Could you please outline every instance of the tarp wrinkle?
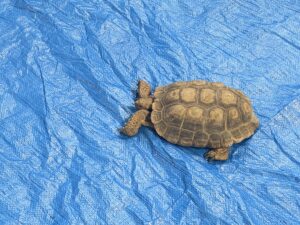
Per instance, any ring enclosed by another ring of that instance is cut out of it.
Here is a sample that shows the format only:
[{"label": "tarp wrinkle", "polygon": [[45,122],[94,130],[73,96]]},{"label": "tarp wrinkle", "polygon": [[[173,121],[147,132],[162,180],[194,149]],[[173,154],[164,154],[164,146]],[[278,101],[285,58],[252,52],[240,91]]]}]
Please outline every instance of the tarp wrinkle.
[{"label": "tarp wrinkle", "polygon": [[[300,224],[300,62],[300,1],[275,0],[271,3],[267,1],[204,0],[200,1],[116,0],[92,0],[39,1],[33,0],[1,0],[0,5],[0,213],[0,224],[116,224],[265,224]],[[232,147],[228,162],[208,162],[203,158],[204,150],[173,145],[162,139],[150,127],[143,127],[137,136],[130,138],[120,135],[119,129],[135,110],[134,104],[138,79],[147,80],[154,91],[156,87],[177,81],[202,80],[221,82],[231,87],[242,90],[251,100],[261,126],[251,138]]]}]

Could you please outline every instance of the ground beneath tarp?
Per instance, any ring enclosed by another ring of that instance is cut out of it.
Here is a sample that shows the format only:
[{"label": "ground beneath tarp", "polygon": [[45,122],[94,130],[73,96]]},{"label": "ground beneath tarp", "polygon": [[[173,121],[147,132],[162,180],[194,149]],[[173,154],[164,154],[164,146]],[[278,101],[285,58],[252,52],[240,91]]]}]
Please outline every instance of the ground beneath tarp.
[{"label": "ground beneath tarp", "polygon": [[[175,1],[142,0],[130,1],[89,0],[47,1],[25,0],[1,0],[0,5],[0,205],[0,224],[233,224],[299,224],[300,220],[300,31],[300,2],[283,0],[265,1],[233,1],[229,0]],[[240,89],[250,97],[260,120],[261,126],[253,137],[232,148],[230,159],[224,163],[207,163],[203,157],[204,150],[175,146],[158,137],[153,130],[144,127],[135,138],[127,138],[120,135],[118,130],[134,111],[135,90],[139,79],[145,79],[154,87],[168,84],[175,81],[197,79],[222,82],[231,87]]]}]

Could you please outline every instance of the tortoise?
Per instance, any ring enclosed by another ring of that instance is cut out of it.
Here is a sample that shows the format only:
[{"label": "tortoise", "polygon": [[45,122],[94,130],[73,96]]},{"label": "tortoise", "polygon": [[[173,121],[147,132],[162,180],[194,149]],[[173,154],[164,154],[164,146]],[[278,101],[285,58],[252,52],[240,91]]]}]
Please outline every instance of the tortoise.
[{"label": "tortoise", "polygon": [[250,100],[240,91],[226,86],[220,82],[211,82],[199,80],[184,82],[177,82],[164,86],[156,88],[152,97],[150,94],[151,90],[150,86],[146,81],[140,80],[138,86],[138,98],[135,103],[136,107],[139,110],[132,116],[121,130],[122,133],[128,136],[135,136],[142,125],[146,126],[153,127],[158,134],[169,142],[175,144],[183,146],[188,146],[211,149],[203,155],[208,160],[219,160],[223,161],[228,159],[229,150],[232,145],[241,142],[253,135],[259,125],[259,121],[253,110]]}]

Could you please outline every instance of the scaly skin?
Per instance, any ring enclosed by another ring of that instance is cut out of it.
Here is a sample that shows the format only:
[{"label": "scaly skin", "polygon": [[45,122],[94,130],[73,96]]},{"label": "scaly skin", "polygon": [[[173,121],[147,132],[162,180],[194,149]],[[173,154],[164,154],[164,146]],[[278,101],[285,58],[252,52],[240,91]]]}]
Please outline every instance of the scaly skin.
[{"label": "scaly skin", "polygon": [[126,124],[122,129],[121,132],[126,135],[128,136],[132,136],[136,135],[140,127],[145,123],[146,123],[146,119],[150,112],[146,110],[143,109],[138,111],[130,118]]},{"label": "scaly skin", "polygon": [[139,98],[138,99],[135,103],[137,109],[139,109],[128,121],[124,127],[121,130],[122,133],[128,136],[132,136],[136,135],[139,129],[142,125],[147,126],[153,127],[153,123],[152,125],[150,118],[149,120],[150,113],[151,112],[147,110],[150,110],[153,102],[153,98],[150,95],[151,89],[149,84],[144,81],[140,80],[142,81],[139,81],[138,90],[138,94]]}]

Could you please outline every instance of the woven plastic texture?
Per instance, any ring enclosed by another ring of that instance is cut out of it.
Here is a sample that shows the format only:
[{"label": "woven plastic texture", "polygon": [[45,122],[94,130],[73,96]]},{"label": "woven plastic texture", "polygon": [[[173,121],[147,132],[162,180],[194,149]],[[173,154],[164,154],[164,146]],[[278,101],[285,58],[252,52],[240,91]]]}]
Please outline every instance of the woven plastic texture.
[{"label": "woven plastic texture", "polygon": [[[167,0],[54,0],[50,1],[28,0],[0,0],[0,224],[105,224],[114,225],[127,224],[192,224],[300,224],[300,2],[296,0],[189,0],[185,1]],[[204,150],[173,145],[162,139],[150,128],[142,128],[137,136],[130,138],[120,135],[118,130],[135,110],[134,104],[138,79],[147,80],[153,88],[177,81],[185,81],[197,79],[222,82],[231,87],[239,89],[248,95],[260,120],[260,127],[252,138],[232,147],[229,161],[222,163],[207,163],[203,157]]]}]

